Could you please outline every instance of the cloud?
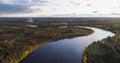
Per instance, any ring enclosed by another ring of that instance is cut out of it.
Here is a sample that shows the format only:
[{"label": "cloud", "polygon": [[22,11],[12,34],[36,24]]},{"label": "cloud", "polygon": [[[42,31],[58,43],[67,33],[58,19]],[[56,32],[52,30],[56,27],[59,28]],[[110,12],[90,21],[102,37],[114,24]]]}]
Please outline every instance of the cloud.
[{"label": "cloud", "polygon": [[[0,16],[9,16],[7,15],[12,16],[34,16],[32,15],[36,16],[40,16],[44,15],[49,16],[47,15],[66,14],[72,14],[73,12],[73,16],[75,13],[76,15],[83,14],[109,14],[115,15],[118,14],[116,15],[120,14],[120,5],[119,3],[120,1],[114,0],[0,0]],[[107,2],[107,6],[106,4]]]},{"label": "cloud", "polygon": [[24,13],[28,13],[37,12],[42,10],[42,8],[41,10],[42,6],[47,6],[47,1],[43,0],[0,0],[0,15],[3,14],[13,14],[11,13],[15,14]]},{"label": "cloud", "polygon": [[43,0],[30,0],[33,2],[38,2],[47,3],[49,1]]},{"label": "cloud", "polygon": [[91,4],[87,4],[87,6],[91,6]]},{"label": "cloud", "polygon": [[17,13],[26,12],[30,12],[32,11],[28,10],[28,6],[20,5],[7,4],[0,4],[0,14],[5,13],[5,14],[8,13]]},{"label": "cloud", "polygon": [[82,3],[78,2],[71,1],[70,3],[74,5],[82,5],[80,4]]},{"label": "cloud", "polygon": [[35,3],[33,4],[38,3],[47,3],[49,1],[45,0],[0,0],[0,3],[5,4],[32,4]]},{"label": "cloud", "polygon": [[0,0],[0,4],[11,4],[13,2],[10,0]]},{"label": "cloud", "polygon": [[94,11],[91,13],[98,13],[100,11]]},{"label": "cloud", "polygon": [[120,13],[112,13],[112,15],[120,15]]}]

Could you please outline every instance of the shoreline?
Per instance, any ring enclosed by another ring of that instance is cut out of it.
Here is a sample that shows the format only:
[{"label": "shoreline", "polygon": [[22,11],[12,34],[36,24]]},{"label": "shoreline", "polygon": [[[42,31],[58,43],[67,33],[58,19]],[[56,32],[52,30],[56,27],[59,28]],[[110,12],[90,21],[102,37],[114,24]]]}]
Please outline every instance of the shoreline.
[{"label": "shoreline", "polygon": [[[104,49],[104,47],[102,48],[101,44],[102,45],[105,46],[105,43],[108,43],[104,41],[107,41],[107,39],[111,39],[114,38],[116,36],[116,32],[114,32],[114,30],[111,30],[111,29],[106,29],[106,28],[100,27],[101,29],[105,29],[105,30],[109,31],[115,34],[115,36],[112,36],[112,37],[108,37],[99,41],[96,41],[92,43],[86,47],[82,56],[82,63],[96,63],[98,61],[100,62],[100,60],[97,59],[100,59],[99,57],[105,57],[105,55],[107,55],[105,52],[107,51]],[[100,49],[100,52],[97,51],[97,50],[95,50],[95,48],[98,48],[98,50]],[[93,52],[90,51],[93,47],[94,51]],[[97,57],[98,56],[98,58]],[[94,61],[92,62],[92,61]],[[93,58],[92,57],[93,57]],[[102,59],[103,60],[103,59]],[[108,59],[107,59],[108,60]],[[96,61],[96,62],[95,61]],[[104,61],[103,61],[104,62]],[[106,63],[106,62],[105,63]]]},{"label": "shoreline", "polygon": [[[17,63],[22,63],[20,62],[24,61],[25,57],[26,58],[36,50],[41,47],[44,46],[44,45],[49,43],[52,42],[60,40],[69,38],[73,38],[81,36],[86,36],[91,34],[95,32],[91,29],[85,28],[80,27],[80,29],[89,30],[90,31],[89,34],[82,34],[82,33],[79,35],[73,35],[69,36],[56,39],[52,40],[49,40],[42,43],[38,45],[33,47],[34,48],[30,47],[33,49],[27,51],[29,52],[19,60],[18,59]],[[26,53],[25,51],[23,54]]]}]

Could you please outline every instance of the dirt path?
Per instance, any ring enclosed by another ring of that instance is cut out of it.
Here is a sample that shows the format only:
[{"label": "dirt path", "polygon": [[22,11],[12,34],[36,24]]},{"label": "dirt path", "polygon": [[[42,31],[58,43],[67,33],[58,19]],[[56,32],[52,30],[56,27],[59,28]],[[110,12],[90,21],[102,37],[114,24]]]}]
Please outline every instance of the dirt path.
[{"label": "dirt path", "polygon": [[10,41],[12,43],[18,39],[23,35],[21,34],[15,38],[14,39]]}]

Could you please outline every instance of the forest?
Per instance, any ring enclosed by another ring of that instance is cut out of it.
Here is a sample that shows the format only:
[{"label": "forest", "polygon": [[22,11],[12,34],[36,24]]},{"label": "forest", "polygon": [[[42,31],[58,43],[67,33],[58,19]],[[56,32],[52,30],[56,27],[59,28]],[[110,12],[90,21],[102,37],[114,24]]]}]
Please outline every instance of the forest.
[{"label": "forest", "polygon": [[[83,60],[82,58],[83,63],[120,63],[120,43],[120,21],[118,20],[105,20],[101,19],[97,20],[98,19],[92,20],[88,20],[84,21],[80,19],[64,19],[66,18],[60,19],[45,19],[47,18],[42,19],[38,19],[34,18],[34,23],[30,23],[26,21],[29,19],[23,18],[16,18],[12,19],[10,18],[6,19],[0,20],[0,57],[0,63],[18,63],[21,61],[25,58],[35,50],[40,47],[48,43],[48,42],[52,42],[60,39],[78,37],[76,36],[81,36],[88,35],[95,32],[89,29],[84,28],[72,27],[70,26],[84,26],[95,27],[110,31],[116,34],[114,37],[109,37],[105,39],[101,40],[103,41],[94,42],[86,48],[83,55]],[[33,27],[27,26],[25,25],[37,25],[37,27]]]},{"label": "forest", "polygon": [[103,41],[94,42],[90,45],[87,47],[86,48],[83,55],[83,61],[82,59],[83,63],[120,63],[120,59],[119,61],[120,57],[120,21],[110,21],[109,23],[109,20],[107,24],[107,21],[105,25],[105,23],[101,24],[98,24],[102,26],[97,26],[93,25],[91,26],[99,27],[103,29],[105,29],[113,32],[114,34],[115,32],[115,36],[113,37],[109,37],[105,39],[101,40]]},{"label": "forest", "polygon": [[[60,27],[66,24],[63,23],[65,22],[55,22],[49,21],[51,22],[47,21],[36,21],[31,23],[26,21],[28,19],[24,20],[26,19],[20,19],[22,21],[19,21],[19,19],[15,19],[13,21],[11,20],[6,20],[0,21],[0,38],[1,36],[0,41],[0,63],[19,63],[21,61],[35,50],[41,46],[47,44],[48,42],[52,42],[60,39],[69,38],[80,36],[83,36],[88,35],[92,33],[93,33],[93,31],[89,29],[84,28],[72,27]],[[33,27],[27,26],[25,25],[37,25],[37,27]]]}]

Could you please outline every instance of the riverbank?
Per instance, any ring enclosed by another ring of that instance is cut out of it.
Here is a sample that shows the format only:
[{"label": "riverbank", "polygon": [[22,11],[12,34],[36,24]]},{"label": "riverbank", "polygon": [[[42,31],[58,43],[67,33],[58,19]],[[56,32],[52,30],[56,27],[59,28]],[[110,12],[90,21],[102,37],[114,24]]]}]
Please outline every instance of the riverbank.
[{"label": "riverbank", "polygon": [[[24,56],[22,60],[27,57],[28,55],[30,55],[31,53],[38,48],[40,48],[42,46],[48,43],[48,42],[53,42],[53,41],[56,41],[61,39],[65,39],[65,38],[72,38],[72,37],[77,37],[77,36],[86,36],[91,34],[95,31],[92,30],[91,29],[87,29],[87,28],[78,28],[79,27],[65,28],[64,31],[66,30],[67,32],[65,32],[66,33],[66,36],[63,35],[61,37],[57,37],[53,39],[46,40],[44,42],[42,42],[42,44],[36,45],[36,47],[33,47],[34,48],[27,52],[30,52]],[[70,31],[73,31],[73,33],[70,32]],[[17,62],[20,62],[21,60]],[[68,32],[70,32],[69,34]],[[69,30],[69,31],[68,31]],[[62,31],[63,32],[63,31]]]},{"label": "riverbank", "polygon": [[88,46],[85,50],[83,56],[83,63],[119,63],[120,62],[119,58],[120,60],[120,42],[119,44],[120,40],[120,35],[117,35],[113,37],[109,37],[101,41],[95,42]]},{"label": "riverbank", "polygon": [[120,63],[120,59],[119,61],[120,57],[120,45],[119,47],[120,43],[119,44],[120,40],[120,25],[119,27],[120,24],[118,20],[117,22],[113,22],[111,23],[110,21],[110,24],[104,25],[102,23],[100,28],[108,30],[114,32],[116,35],[113,37],[109,37],[100,41],[92,43],[92,44],[87,47],[86,48],[83,55],[83,60],[82,58],[83,63]]},{"label": "riverbank", "polygon": [[[29,53],[26,54],[26,51],[25,53],[26,55],[25,56],[24,55],[22,59],[17,62],[22,62],[22,60],[23,60],[35,50],[38,48],[39,48],[44,45],[50,42],[56,41],[62,39],[75,37],[80,36],[86,36],[92,34],[94,31],[90,29],[84,28],[72,27],[73,28],[69,27],[71,28],[64,28],[68,31],[69,30],[70,31],[74,31],[74,33],[67,33],[67,36],[57,37],[54,39],[47,40],[38,45],[34,45],[36,46],[31,48],[33,49],[29,49],[27,52]],[[83,32],[84,32],[84,33],[83,34]]]},{"label": "riverbank", "polygon": [[[40,27],[38,28],[29,28],[29,32],[25,33],[19,33],[19,35],[17,34],[15,38],[11,39],[11,38],[8,40],[2,40],[0,43],[1,47],[0,45],[0,63],[18,63],[28,56],[30,54],[35,50],[40,47],[48,43],[49,42],[51,42],[61,39],[74,37],[81,36],[85,36],[93,33],[94,31],[90,29],[83,28],[73,27],[64,28],[50,27],[44,27],[40,28]],[[14,36],[15,36],[13,32],[12,32]],[[9,32],[11,31],[10,29]],[[17,30],[16,31],[17,33]],[[2,38],[2,35],[1,36]]]}]

